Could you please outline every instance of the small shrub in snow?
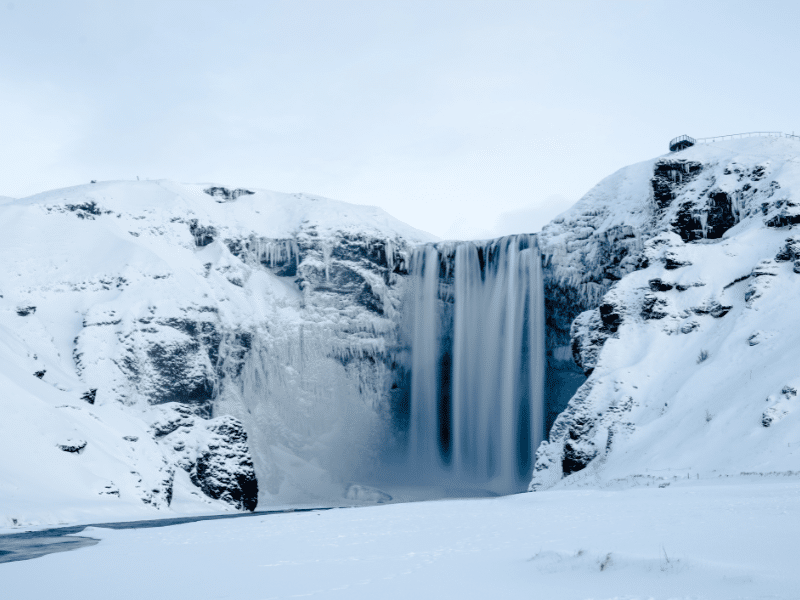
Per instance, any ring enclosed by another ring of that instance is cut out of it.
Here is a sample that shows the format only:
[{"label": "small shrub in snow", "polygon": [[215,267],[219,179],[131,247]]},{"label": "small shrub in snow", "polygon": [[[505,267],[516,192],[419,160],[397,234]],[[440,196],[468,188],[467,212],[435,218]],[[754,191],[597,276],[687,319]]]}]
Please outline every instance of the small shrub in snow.
[{"label": "small shrub in snow", "polygon": [[600,564],[600,571],[604,571],[605,569],[611,565],[612,561],[611,557],[611,553],[608,553],[605,558],[604,558]]},{"label": "small shrub in snow", "polygon": [[673,570],[677,565],[678,561],[669,557],[664,547],[662,545],[663,560],[660,567],[662,572],[667,572]]},{"label": "small shrub in snow", "polygon": [[708,358],[709,354],[707,350],[701,350],[700,354],[698,356],[697,360],[697,364],[699,364],[703,362]]},{"label": "small shrub in snow", "polygon": [[714,415],[707,410],[705,412],[705,418],[706,422],[710,422],[713,418]]}]

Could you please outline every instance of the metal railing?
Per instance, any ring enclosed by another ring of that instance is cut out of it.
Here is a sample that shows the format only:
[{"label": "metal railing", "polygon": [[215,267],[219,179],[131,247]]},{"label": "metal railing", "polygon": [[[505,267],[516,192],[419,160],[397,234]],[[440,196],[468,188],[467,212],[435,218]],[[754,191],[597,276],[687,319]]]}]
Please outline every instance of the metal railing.
[{"label": "metal railing", "polygon": [[670,151],[674,151],[688,147],[693,145],[697,142],[695,139],[687,135],[682,135],[671,140],[669,145]]},{"label": "metal railing", "polygon": [[748,133],[727,134],[729,135],[716,136],[696,139],[696,143],[712,143],[718,140],[729,139],[735,139],[754,136],[777,137],[785,137],[800,140],[800,135],[790,134],[779,132],[746,132]]}]

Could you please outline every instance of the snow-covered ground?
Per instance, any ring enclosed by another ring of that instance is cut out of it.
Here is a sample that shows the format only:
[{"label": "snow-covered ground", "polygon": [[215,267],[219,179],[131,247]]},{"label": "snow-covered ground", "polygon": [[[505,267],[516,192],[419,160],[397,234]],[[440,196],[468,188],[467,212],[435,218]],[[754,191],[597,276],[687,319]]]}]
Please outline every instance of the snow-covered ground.
[{"label": "snow-covered ground", "polygon": [[672,479],[669,487],[646,486],[622,489],[558,490],[488,499],[424,502],[194,523],[164,528],[116,531],[91,527],[85,533],[102,541],[93,547],[0,566],[3,596],[17,600],[55,598],[80,600],[162,598],[261,600],[305,597],[356,599],[501,598],[578,600],[755,599],[800,599],[800,570],[798,566],[800,479],[740,477],[703,480]]}]

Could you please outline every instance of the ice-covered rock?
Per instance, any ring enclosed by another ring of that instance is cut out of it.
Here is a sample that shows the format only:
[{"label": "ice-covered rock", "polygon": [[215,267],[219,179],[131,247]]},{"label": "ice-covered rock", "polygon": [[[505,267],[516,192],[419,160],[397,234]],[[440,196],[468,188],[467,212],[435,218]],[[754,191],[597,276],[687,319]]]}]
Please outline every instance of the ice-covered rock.
[{"label": "ice-covered rock", "polygon": [[360,484],[351,484],[347,486],[344,495],[345,499],[361,503],[384,503],[392,501],[392,496],[376,488]]}]

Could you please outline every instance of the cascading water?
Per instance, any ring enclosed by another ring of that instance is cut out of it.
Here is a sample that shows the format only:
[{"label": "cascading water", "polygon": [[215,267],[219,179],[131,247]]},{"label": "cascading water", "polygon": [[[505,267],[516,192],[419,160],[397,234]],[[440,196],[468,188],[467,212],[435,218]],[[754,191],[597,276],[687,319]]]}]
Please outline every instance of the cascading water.
[{"label": "cascading water", "polygon": [[544,324],[544,305],[540,254],[533,235],[522,234],[483,243],[468,242],[425,246],[415,251],[410,262],[414,282],[411,312],[411,399],[409,433],[409,459],[420,481],[484,488],[500,493],[519,491],[526,485],[533,454],[543,438]]}]

